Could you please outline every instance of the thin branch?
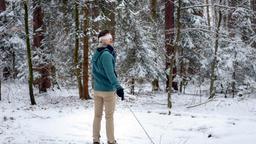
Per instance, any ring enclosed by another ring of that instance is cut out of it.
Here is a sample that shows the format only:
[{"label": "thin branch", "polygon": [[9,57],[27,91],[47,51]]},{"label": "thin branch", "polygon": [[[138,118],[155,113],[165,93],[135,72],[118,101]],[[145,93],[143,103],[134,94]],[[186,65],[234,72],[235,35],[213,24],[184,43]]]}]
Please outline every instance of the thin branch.
[{"label": "thin branch", "polygon": [[192,108],[206,104],[214,100],[213,98],[211,99],[209,99],[206,101],[205,102],[194,105],[192,105],[185,108]]}]

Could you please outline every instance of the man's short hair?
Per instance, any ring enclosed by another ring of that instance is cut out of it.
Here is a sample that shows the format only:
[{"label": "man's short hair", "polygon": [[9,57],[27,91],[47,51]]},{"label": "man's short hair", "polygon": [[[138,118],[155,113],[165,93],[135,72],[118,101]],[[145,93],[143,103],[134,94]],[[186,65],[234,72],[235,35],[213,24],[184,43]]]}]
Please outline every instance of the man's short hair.
[{"label": "man's short hair", "polygon": [[98,35],[98,39],[103,36],[105,36],[105,35],[110,33],[110,31],[108,30],[105,30],[101,31]]}]

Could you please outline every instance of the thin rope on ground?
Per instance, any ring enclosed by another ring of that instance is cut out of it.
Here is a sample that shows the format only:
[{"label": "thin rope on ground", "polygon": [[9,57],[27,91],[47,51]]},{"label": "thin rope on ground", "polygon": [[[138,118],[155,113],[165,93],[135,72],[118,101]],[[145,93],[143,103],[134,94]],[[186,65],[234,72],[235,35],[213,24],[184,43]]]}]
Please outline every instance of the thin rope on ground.
[{"label": "thin rope on ground", "polygon": [[147,136],[149,140],[150,140],[152,144],[156,144],[155,143],[148,133],[139,120],[131,108],[127,103],[125,103],[127,107],[133,115],[136,120],[139,124]]}]

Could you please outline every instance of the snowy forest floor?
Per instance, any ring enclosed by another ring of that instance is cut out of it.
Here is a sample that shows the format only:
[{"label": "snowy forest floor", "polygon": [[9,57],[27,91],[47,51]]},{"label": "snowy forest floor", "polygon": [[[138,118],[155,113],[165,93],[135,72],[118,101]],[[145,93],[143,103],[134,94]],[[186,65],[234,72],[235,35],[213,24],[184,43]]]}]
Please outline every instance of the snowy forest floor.
[{"label": "snowy forest floor", "polygon": [[[224,98],[220,94],[212,101],[202,105],[192,108],[186,108],[186,107],[206,101],[206,97],[202,96],[182,94],[175,94],[172,99],[173,101],[173,107],[171,111],[171,115],[168,115],[168,111],[166,104],[167,95],[163,92],[151,93],[149,88],[136,96],[132,96],[126,97],[126,102],[118,100],[115,115],[115,130],[117,141],[121,144],[150,144],[149,140],[136,120],[128,108],[130,106],[156,144],[251,144],[255,144],[256,138],[256,99],[252,97],[246,96],[242,98]],[[33,106],[30,105],[28,90],[26,84],[3,84],[2,91],[2,101],[0,101],[0,144],[90,144],[92,140],[93,101],[94,100],[84,101],[79,100],[75,89],[50,91],[46,94],[36,94],[36,99],[37,105]],[[102,142],[106,142],[104,117],[102,123]]]}]

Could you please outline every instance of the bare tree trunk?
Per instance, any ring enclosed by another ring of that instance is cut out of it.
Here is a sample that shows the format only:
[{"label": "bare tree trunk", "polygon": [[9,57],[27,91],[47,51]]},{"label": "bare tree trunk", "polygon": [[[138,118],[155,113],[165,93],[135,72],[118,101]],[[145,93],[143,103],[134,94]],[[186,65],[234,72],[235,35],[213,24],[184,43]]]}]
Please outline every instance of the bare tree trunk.
[{"label": "bare tree trunk", "polygon": [[[211,23],[210,12],[210,7],[208,6],[206,7],[207,15],[207,20],[208,28],[210,31],[211,27]],[[206,5],[209,5],[209,0],[206,0]]]},{"label": "bare tree trunk", "polygon": [[[43,20],[44,16],[41,4],[41,1],[35,0],[33,0],[33,47],[31,48],[36,49],[44,49],[44,47],[43,42],[45,29]],[[40,82],[41,83],[39,87],[39,92],[42,93],[47,92],[47,87],[45,87],[47,82],[51,81],[50,79],[45,77],[45,75],[48,75],[47,72],[41,74],[39,79],[41,79]],[[39,59],[41,60],[35,63],[39,64],[35,67],[47,67],[47,62],[46,64],[47,58],[46,56],[41,57],[39,54],[38,56],[42,58],[43,59]]]},{"label": "bare tree trunk", "polygon": [[237,60],[237,51],[235,51],[235,56],[234,57],[235,59],[233,63],[233,70],[234,70],[232,74],[232,81],[231,85],[232,89],[232,97],[234,98],[236,90],[236,81],[235,83],[236,77],[236,72],[238,63]]},{"label": "bare tree trunk", "polygon": [[33,1],[33,10],[34,8],[33,13],[33,48],[42,48],[42,41],[44,38],[43,31],[44,33],[43,24],[43,14],[42,9],[40,5],[40,1],[34,0]]},{"label": "bare tree trunk", "polygon": [[[168,47],[173,49],[169,50],[171,51],[171,53],[168,58],[170,62],[169,69],[170,69],[169,74],[169,81],[168,86],[169,84],[168,95],[168,108],[172,108],[172,103],[171,99],[172,93],[173,78],[173,71],[175,67],[175,59],[176,53],[179,47],[179,44],[178,44],[180,40],[181,26],[181,21],[180,23],[181,15],[181,0],[178,0],[177,14],[176,27],[177,31],[176,32],[176,37],[173,48],[172,47]],[[170,5],[170,3],[172,2],[168,1],[169,5]]]},{"label": "bare tree trunk", "polygon": [[135,79],[133,77],[131,80],[131,87],[130,92],[133,96],[135,93]]},{"label": "bare tree trunk", "polygon": [[153,19],[156,19],[157,15],[157,0],[151,0],[151,14]]},{"label": "bare tree trunk", "polygon": [[159,80],[157,79],[155,79],[151,82],[152,86],[152,91],[158,91],[159,89]]},{"label": "bare tree trunk", "polygon": [[16,77],[17,72],[16,74],[15,64],[16,60],[16,56],[14,51],[12,51],[12,78],[15,79]]},{"label": "bare tree trunk", "polygon": [[83,41],[84,45],[83,46],[84,50],[83,55],[84,60],[83,61],[83,93],[84,91],[82,99],[89,99],[89,88],[88,84],[89,80],[89,73],[88,75],[89,67],[89,55],[88,57],[89,53],[89,40],[88,36],[89,32],[88,34],[89,22],[89,5],[86,5],[85,3],[84,8],[84,36]]},{"label": "bare tree trunk", "polygon": [[[172,70],[174,69],[176,64],[175,60],[176,58],[175,59],[176,54],[178,51],[180,47],[179,43],[181,35],[181,21],[180,23],[181,15],[181,5],[182,1],[180,0],[178,0],[178,6],[176,14],[178,15],[176,15],[177,19],[176,22],[176,26],[175,26],[177,30],[176,32],[176,36],[174,44],[174,50],[172,54],[171,58],[170,71],[172,68]],[[171,99],[172,89],[171,91],[172,87],[173,79],[174,77],[172,76],[171,80],[170,78],[172,74],[173,76],[173,70],[171,75],[171,73],[168,75],[170,76],[169,79],[170,79],[169,86],[169,94],[167,95],[170,95],[170,99]]]},{"label": "bare tree trunk", "polygon": [[[151,10],[152,24],[154,28],[156,31],[154,32],[153,33],[153,37],[157,38],[155,37],[157,37],[157,30],[156,30],[158,26],[157,25],[158,18],[157,13],[157,8],[158,4],[157,0],[151,0],[151,5],[150,3],[151,7]],[[158,91],[159,89],[159,82],[158,78],[154,78],[152,82],[151,81],[152,87],[152,91]],[[156,49],[158,48],[153,48]]]},{"label": "bare tree trunk", "polygon": [[77,80],[78,87],[79,93],[80,100],[81,99],[83,99],[83,89],[81,77],[81,67],[79,63],[79,58],[78,60],[79,55],[78,50],[79,52],[79,16],[78,5],[78,1],[76,0],[74,6],[75,4],[75,33],[76,31],[75,37],[75,41],[74,58],[75,73]]},{"label": "bare tree trunk", "polygon": [[[226,15],[223,15],[223,19],[222,22],[223,20],[222,24],[223,22],[223,27],[226,28],[228,28],[228,19],[229,19],[228,15],[224,14]],[[223,0],[223,5],[227,6],[227,8],[229,3],[227,2],[230,0]]]},{"label": "bare tree trunk", "polygon": [[[183,57],[182,57],[181,56],[183,56],[184,53],[184,52],[183,48],[182,48],[178,50],[179,56],[180,58],[181,57],[181,58],[182,59],[177,63],[180,63],[179,69],[180,67],[179,72],[179,76],[180,76],[182,80],[180,82],[179,92],[182,93],[184,82],[185,84],[185,77],[184,66],[184,62]],[[176,59],[179,60],[179,58]]]},{"label": "bare tree trunk", "polygon": [[[0,0],[0,13],[6,10],[5,0]],[[1,70],[0,75],[1,73],[0,78],[0,102],[1,100],[1,87],[2,73],[2,67],[0,70]]]},{"label": "bare tree trunk", "polygon": [[0,102],[1,100],[1,96],[2,98],[1,93],[2,95],[1,90],[1,77],[0,80]]},{"label": "bare tree trunk", "polygon": [[2,98],[1,88],[2,80],[2,67],[0,67],[0,102]]},{"label": "bare tree trunk", "polygon": [[[255,34],[256,32],[256,0],[251,0],[251,7],[253,8],[250,8],[254,11],[254,15],[252,19],[252,28],[254,31]],[[256,41],[254,41],[254,44],[253,42],[252,47],[256,48]]]},{"label": "bare tree trunk", "polygon": [[[254,12],[254,16],[255,14],[256,10],[256,0],[252,0],[252,7],[254,8],[252,8]],[[253,27],[255,33],[256,31],[256,18],[255,15],[253,21]]]},{"label": "bare tree trunk", "polygon": [[[217,23],[217,25],[215,35],[215,39],[214,52],[214,56],[213,61],[211,67],[211,76],[210,81],[211,79],[210,84],[210,95],[209,99],[213,98],[215,95],[216,90],[215,83],[216,77],[217,77],[215,73],[215,69],[217,65],[217,56],[219,44],[219,34],[222,18],[222,14],[221,10],[218,10],[218,17],[216,14],[215,16]],[[223,0],[220,0],[220,4],[222,1]]]},{"label": "bare tree trunk", "polygon": [[28,10],[27,1],[22,2],[24,3],[25,17],[24,15],[25,26],[26,38],[27,52],[27,56],[29,71],[29,78],[28,82],[29,86],[29,93],[32,106],[36,104],[33,92],[33,84],[32,86],[33,80],[33,76],[32,61],[31,51],[30,44],[29,34],[28,19]]},{"label": "bare tree trunk", "polygon": [[[234,27],[235,24],[233,17],[232,19],[232,14],[234,10],[231,10],[231,11],[228,16],[228,27],[229,35],[231,38],[235,36],[235,30],[234,32],[235,26]],[[232,7],[236,7],[237,1],[231,0],[229,0],[228,3],[229,6]]]},{"label": "bare tree trunk", "polygon": [[6,5],[5,0],[0,0],[0,13],[6,10]]},{"label": "bare tree trunk", "polygon": [[[170,61],[169,70],[170,68],[168,79],[169,79],[168,88],[169,88],[168,91],[168,95],[167,104],[168,108],[170,108],[171,110],[172,106],[172,102],[171,98],[172,94],[172,88],[173,74],[173,67],[175,62],[175,58],[171,58]],[[173,55],[172,57],[174,57]]]},{"label": "bare tree trunk", "polygon": [[68,11],[67,7],[68,9],[68,0],[62,0],[62,4],[63,18],[63,24],[65,33],[68,34],[68,30],[69,32],[68,28],[67,17]]},{"label": "bare tree trunk", "polygon": [[173,34],[172,30],[174,30],[174,0],[166,0],[165,7],[165,40],[166,56],[167,54],[166,61],[166,69],[170,69],[169,75],[167,75],[166,90],[168,91],[168,95],[167,102],[168,108],[171,108],[172,106],[171,98],[172,88],[173,67],[174,63],[174,51],[175,51],[173,46],[172,45]]},{"label": "bare tree trunk", "polygon": [[[172,32],[174,29],[174,0],[166,0],[165,3],[165,41],[166,57],[166,69],[170,68],[169,67],[171,62],[170,62],[168,57],[171,56],[171,55],[173,52],[172,40],[174,36],[174,32]],[[166,75],[167,80],[166,83],[166,91],[168,91],[169,85],[169,77],[170,76]]]}]

